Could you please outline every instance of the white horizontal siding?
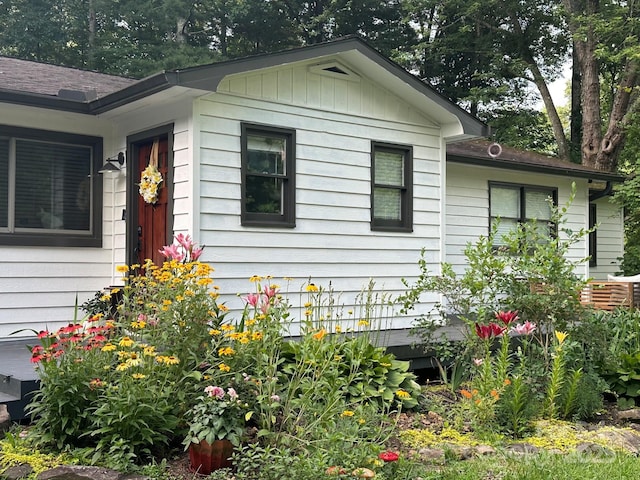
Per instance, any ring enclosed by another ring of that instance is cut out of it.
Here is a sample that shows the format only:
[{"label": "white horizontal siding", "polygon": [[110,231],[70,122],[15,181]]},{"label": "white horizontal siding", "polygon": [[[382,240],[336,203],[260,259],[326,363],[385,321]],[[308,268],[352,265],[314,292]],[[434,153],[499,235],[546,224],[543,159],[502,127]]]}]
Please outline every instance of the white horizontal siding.
[{"label": "white horizontal siding", "polygon": [[[463,272],[466,267],[466,258],[462,252],[468,243],[475,243],[479,236],[488,234],[489,226],[489,181],[496,181],[527,185],[557,188],[559,205],[564,207],[570,196],[572,179],[565,177],[466,165],[449,162],[447,166],[446,183],[446,261],[452,264],[457,272]],[[565,217],[567,221],[565,227],[575,231],[588,226],[588,185],[586,180],[575,179],[577,190],[576,196]],[[576,261],[585,258],[588,253],[588,245],[585,239],[572,247],[569,253],[569,260]],[[582,264],[576,273],[581,276],[588,276],[587,264]]]},{"label": "white horizontal siding", "polygon": [[[273,276],[276,283],[283,285],[283,277],[293,278],[289,286],[293,304],[300,302],[300,287],[309,280],[340,293],[340,302],[350,307],[363,287],[373,278],[379,290],[396,296],[405,290],[400,279],[414,280],[417,275],[420,248],[427,248],[427,257],[435,261],[440,258],[440,131],[410,108],[391,95],[365,82],[356,83],[315,77],[304,68],[288,75],[258,75],[221,85],[231,94],[213,94],[202,99],[196,109],[200,114],[195,121],[199,128],[201,213],[199,239],[206,246],[204,258],[214,266],[216,283],[220,286],[223,300],[234,309],[242,308],[242,300],[236,295],[252,289],[248,279],[251,275]],[[240,154],[240,122],[269,125],[292,129],[296,131],[296,227],[291,229],[242,227],[240,220],[241,163]],[[371,141],[414,146],[414,229],[413,233],[373,232],[370,225],[371,163]],[[392,329],[411,326],[412,317],[393,319]]]},{"label": "white horizontal siding", "polygon": [[608,197],[596,201],[596,220],[599,225],[596,231],[597,253],[597,266],[590,268],[590,276],[597,280],[606,280],[608,275],[620,275],[620,259],[623,255],[624,251],[624,240],[622,211],[619,206],[612,203]]},{"label": "white horizontal siding", "polygon": [[[113,209],[111,198],[124,198],[123,184],[114,183],[107,176],[103,180],[104,199],[103,204],[103,248],[36,247],[0,245],[0,339],[6,338],[15,331],[27,328],[39,330],[50,324],[54,328],[73,320],[76,295],[80,303],[93,296],[97,290],[109,285],[111,278],[111,253],[112,237],[120,235],[124,232],[109,221],[114,215],[121,216],[121,208]],[[106,156],[118,151],[113,148],[111,123],[100,119],[76,114],[3,104],[0,109],[0,124],[13,126],[104,137],[103,149]],[[27,331],[16,336],[31,336]]]}]

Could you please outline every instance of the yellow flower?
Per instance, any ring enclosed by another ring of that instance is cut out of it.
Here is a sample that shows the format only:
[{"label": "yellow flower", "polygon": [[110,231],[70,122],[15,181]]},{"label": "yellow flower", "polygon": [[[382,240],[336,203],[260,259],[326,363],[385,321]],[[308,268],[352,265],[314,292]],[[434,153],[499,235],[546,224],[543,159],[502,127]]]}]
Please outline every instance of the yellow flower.
[{"label": "yellow flower", "polygon": [[116,350],[116,346],[110,343],[106,343],[101,349],[101,351],[106,352],[108,352]]},{"label": "yellow flower", "polygon": [[218,309],[222,312],[228,312],[230,308],[223,304],[217,304]]},{"label": "yellow flower", "polygon": [[364,418],[360,418],[358,421],[359,424],[362,425],[366,423],[366,420]]},{"label": "yellow flower", "polygon": [[319,291],[318,287],[314,284],[313,283],[309,283],[306,288],[306,291],[309,292],[317,292]]},{"label": "yellow flower", "polygon": [[321,340],[325,337],[327,333],[325,329],[324,328],[320,330],[317,333],[313,334],[313,338],[317,340]]},{"label": "yellow flower", "polygon": [[116,271],[120,273],[127,273],[129,270],[129,266],[125,265],[120,265],[116,266]]},{"label": "yellow flower", "polygon": [[307,316],[308,317],[312,315],[314,313],[310,310],[306,310],[304,313],[306,317]]},{"label": "yellow flower", "polygon": [[131,366],[125,362],[126,363],[121,363],[116,367],[116,371],[123,371],[129,368]]},{"label": "yellow flower", "polygon": [[250,277],[249,281],[254,283],[259,282],[262,280],[262,277],[256,275],[252,275],[254,276]]},{"label": "yellow flower", "polygon": [[172,356],[167,357],[166,363],[170,365],[180,364],[178,363],[180,363],[179,359],[175,356],[171,355]]},{"label": "yellow flower", "polygon": [[221,326],[221,329],[224,331],[228,331],[228,332],[233,330],[236,328],[232,325],[229,324],[225,324]]},{"label": "yellow flower", "polygon": [[352,315],[353,313],[353,309],[352,311],[351,309],[347,311],[348,316],[349,315]]},{"label": "yellow flower", "polygon": [[253,319],[248,319],[245,324],[246,324],[247,328],[248,327],[252,326],[256,324],[256,322],[255,318],[251,318]]},{"label": "yellow flower", "polygon": [[406,391],[402,389],[400,389],[396,391],[396,396],[401,399],[405,399],[410,398],[410,394]]},{"label": "yellow flower", "polygon": [[306,308],[310,308],[312,306],[312,302],[306,302],[305,304],[304,302],[304,307]]},{"label": "yellow flower", "polygon": [[261,332],[252,332],[251,338],[253,341],[257,341],[262,340],[263,336],[263,333]]},{"label": "yellow flower", "polygon": [[566,332],[556,331],[555,330],[555,335],[557,339],[559,344],[562,345],[568,334]]},{"label": "yellow flower", "polygon": [[155,346],[148,346],[144,348],[143,353],[146,356],[156,356],[157,354],[155,351]]},{"label": "yellow flower", "polygon": [[225,372],[229,372],[231,368],[227,365],[223,363],[221,363],[218,368],[222,371]]},{"label": "yellow flower", "polygon": [[341,333],[342,331],[342,327],[340,325],[336,325],[335,330],[336,333]]},{"label": "yellow flower", "polygon": [[134,373],[133,375],[132,373],[132,378],[137,379],[141,379],[146,378],[146,375],[141,373]]},{"label": "yellow flower", "polygon": [[135,329],[141,329],[145,328],[146,324],[146,322],[142,321],[134,321],[132,322],[131,323],[131,327]]},{"label": "yellow flower", "polygon": [[355,413],[356,412],[354,412],[350,410],[345,410],[341,413],[341,417],[353,417]]},{"label": "yellow flower", "polygon": [[370,323],[366,320],[363,319],[358,322],[358,326],[368,326],[369,324]]},{"label": "yellow flower", "polygon": [[127,337],[124,337],[120,340],[119,345],[119,346],[126,347],[131,347],[134,343],[134,342],[131,338]]},{"label": "yellow flower", "polygon": [[218,351],[219,356],[232,356],[235,352],[233,348],[229,347],[223,347],[225,348],[220,348]]},{"label": "yellow flower", "polygon": [[163,305],[168,306],[172,304],[173,303],[172,300],[168,299],[164,299],[163,301]]},{"label": "yellow flower", "polygon": [[209,335],[213,336],[217,336],[221,334],[222,333],[221,330],[215,329],[210,329],[209,331]]},{"label": "yellow flower", "polygon": [[162,364],[162,363],[170,365],[178,364],[179,363],[179,359],[177,357],[173,356],[157,356],[156,359],[157,362]]},{"label": "yellow flower", "polygon": [[100,301],[106,302],[111,300],[111,295],[109,294],[105,294],[100,297]]}]

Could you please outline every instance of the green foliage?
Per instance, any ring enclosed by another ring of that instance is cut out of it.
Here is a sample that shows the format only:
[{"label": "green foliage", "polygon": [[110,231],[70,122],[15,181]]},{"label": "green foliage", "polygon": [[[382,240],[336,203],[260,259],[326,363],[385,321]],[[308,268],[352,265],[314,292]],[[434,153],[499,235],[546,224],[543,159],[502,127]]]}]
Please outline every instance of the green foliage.
[{"label": "green foliage", "polygon": [[[126,468],[162,452],[183,435],[182,419],[195,394],[193,373],[203,359],[210,338],[209,330],[222,323],[225,308],[216,303],[209,266],[189,259],[183,262],[168,260],[160,267],[147,262],[144,275],[128,275],[122,302],[118,308],[117,321],[105,318],[99,313],[71,323],[55,332],[40,332],[41,345],[32,347],[32,361],[36,364],[41,386],[28,408],[36,423],[30,433],[40,444],[93,450],[91,460]],[[124,274],[131,270],[127,267],[118,267]]]},{"label": "green foliage", "polygon": [[492,127],[492,139],[496,142],[523,150],[536,152],[548,155],[553,155],[557,154],[557,148],[549,120],[543,112],[529,108],[517,107],[509,107],[480,113],[479,117]]},{"label": "green foliage", "polygon": [[418,303],[422,295],[428,292],[438,293],[443,300],[435,304],[434,310],[418,316],[414,333],[419,337],[426,349],[439,349],[442,339],[433,337],[438,326],[449,325],[456,319],[461,319],[471,328],[475,322],[483,323],[493,318],[495,312],[502,310],[517,310],[521,318],[538,324],[537,334],[541,343],[546,343],[545,337],[556,329],[565,330],[568,325],[578,318],[583,310],[578,297],[585,282],[575,275],[576,268],[587,259],[570,259],[570,249],[588,235],[589,230],[572,231],[567,225],[567,213],[575,195],[575,185],[566,206],[558,207],[551,205],[551,224],[555,225],[558,232],[550,238],[535,221],[524,224],[502,237],[498,237],[498,224],[494,224],[490,232],[465,248],[466,268],[462,274],[458,274],[450,263],[442,263],[440,274],[432,274],[428,269],[423,250],[419,262],[420,274],[414,284],[402,280],[408,290],[397,298],[404,314],[411,311]]}]

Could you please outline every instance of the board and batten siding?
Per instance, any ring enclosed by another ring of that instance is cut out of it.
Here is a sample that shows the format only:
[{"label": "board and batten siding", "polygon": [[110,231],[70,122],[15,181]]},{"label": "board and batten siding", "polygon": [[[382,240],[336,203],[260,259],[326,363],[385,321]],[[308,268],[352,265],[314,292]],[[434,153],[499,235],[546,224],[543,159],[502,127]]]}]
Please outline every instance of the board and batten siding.
[{"label": "board and batten siding", "polygon": [[620,275],[620,258],[623,256],[624,248],[623,215],[620,206],[613,204],[608,197],[596,201],[596,222],[599,224],[596,232],[596,252],[597,250],[596,266],[590,267],[590,276],[595,280],[606,280],[608,275]]},{"label": "board and batten siding", "polygon": [[[586,180],[580,179],[573,180],[565,177],[474,166],[449,162],[447,166],[446,191],[446,262],[451,263],[457,273],[463,273],[467,265],[464,250],[467,244],[476,242],[479,236],[488,234],[489,226],[489,182],[494,181],[517,184],[557,188],[559,205],[563,206],[568,202],[571,191],[572,181],[576,182],[576,196],[568,210],[566,218],[567,222],[566,227],[574,231],[588,227],[588,185]],[[575,262],[588,256],[588,245],[585,238],[571,247],[568,258]],[[576,274],[582,277],[588,277],[588,261],[576,267]]]},{"label": "board and batten siding", "polygon": [[[197,101],[195,123],[198,129],[200,168],[200,218],[199,241],[207,246],[203,258],[215,267],[214,277],[228,306],[235,310],[244,306],[237,294],[245,294],[255,288],[247,281],[252,275],[273,276],[272,282],[279,284],[295,307],[293,314],[297,321],[304,316],[301,307],[307,296],[300,293],[307,281],[334,291],[346,317],[360,291],[373,279],[377,293],[394,297],[404,291],[401,278],[416,279],[420,248],[426,248],[428,260],[436,264],[440,261],[441,165],[443,157],[440,127],[385,90],[366,80],[346,81],[313,73],[305,66],[293,66],[260,74],[232,77],[222,82],[217,92]],[[241,122],[295,129],[296,215],[294,228],[245,227],[241,225]],[[413,146],[413,233],[371,231],[370,223],[371,163],[371,141]],[[385,310],[384,328],[404,328],[411,326],[411,317],[399,317]]]},{"label": "board and batten siding", "polygon": [[[73,320],[76,295],[80,303],[93,296],[96,291],[110,284],[112,272],[112,240],[111,221],[103,224],[103,248],[41,247],[0,245],[0,340],[10,340],[22,337],[33,337],[32,333],[26,331],[13,335],[17,330],[30,329],[37,331],[47,328],[56,328]],[[100,119],[77,114],[6,104],[0,110],[0,124],[28,128],[104,137],[104,153],[110,153],[109,143],[112,131],[111,124]],[[111,206],[112,186],[106,179],[103,184],[104,191],[103,220],[111,219],[113,214]]]}]

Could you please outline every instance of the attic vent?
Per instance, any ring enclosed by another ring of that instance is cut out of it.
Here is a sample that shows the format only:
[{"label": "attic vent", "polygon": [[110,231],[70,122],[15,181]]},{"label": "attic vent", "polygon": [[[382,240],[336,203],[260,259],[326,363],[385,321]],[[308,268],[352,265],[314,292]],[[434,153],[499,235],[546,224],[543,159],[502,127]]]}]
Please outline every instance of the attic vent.
[{"label": "attic vent", "polygon": [[333,72],[339,74],[345,75],[349,75],[349,74],[337,66],[333,66],[322,69],[328,72]]},{"label": "attic vent", "polygon": [[361,78],[356,73],[338,62],[328,62],[326,63],[318,64],[310,66],[309,69],[312,73],[337,78],[344,80],[359,82]]}]

